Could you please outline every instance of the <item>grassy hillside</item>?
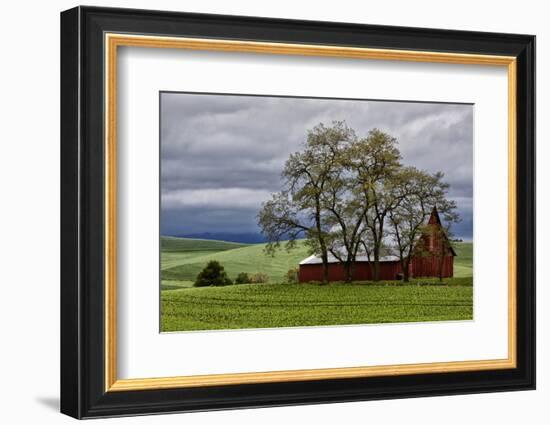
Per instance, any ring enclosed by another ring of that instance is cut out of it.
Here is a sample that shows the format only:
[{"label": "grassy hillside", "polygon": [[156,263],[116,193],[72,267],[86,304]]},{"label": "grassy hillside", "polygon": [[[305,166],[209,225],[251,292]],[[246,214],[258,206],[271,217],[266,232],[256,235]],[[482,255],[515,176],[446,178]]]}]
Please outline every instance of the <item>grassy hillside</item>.
[{"label": "grassy hillside", "polygon": [[[230,278],[233,279],[241,272],[255,273],[260,272],[267,274],[272,282],[283,282],[286,274],[290,268],[297,267],[298,263],[309,255],[304,244],[301,240],[296,249],[289,252],[283,249],[277,252],[275,256],[266,255],[264,251],[265,244],[248,245],[227,250],[219,251],[196,251],[192,254],[190,250],[182,254],[173,255],[162,252],[161,256],[162,280],[193,281],[209,260],[217,260],[223,265]],[[186,240],[189,250],[193,240]]]},{"label": "grassy hillside", "polygon": [[473,277],[473,242],[462,242],[460,243],[454,243],[453,246],[457,255],[454,260],[454,277]]},{"label": "grassy hillside", "polygon": [[211,254],[248,246],[249,245],[223,241],[218,241],[199,239],[192,239],[161,236],[161,270],[175,267],[184,264],[193,259],[207,256]]},{"label": "grassy hillside", "polygon": [[257,284],[253,285],[236,285],[225,287],[213,287],[166,290],[161,293],[161,331],[258,328],[308,326],[453,320],[472,320],[472,286],[452,285],[448,286],[436,285],[425,286],[409,285],[371,285],[345,284],[323,285]]},{"label": "grassy hillside", "polygon": [[223,251],[237,248],[247,246],[246,244],[214,240],[178,238],[179,237],[161,236],[161,252],[185,252],[208,251]]}]

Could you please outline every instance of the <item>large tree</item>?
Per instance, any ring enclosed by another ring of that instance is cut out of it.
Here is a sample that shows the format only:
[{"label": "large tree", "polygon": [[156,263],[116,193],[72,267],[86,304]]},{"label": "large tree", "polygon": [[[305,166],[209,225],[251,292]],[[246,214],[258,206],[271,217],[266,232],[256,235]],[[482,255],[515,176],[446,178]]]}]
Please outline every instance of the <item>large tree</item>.
[{"label": "large tree", "polygon": [[368,229],[364,224],[364,218],[367,207],[361,200],[353,196],[353,188],[355,184],[355,176],[342,166],[341,173],[330,181],[327,185],[322,200],[322,206],[327,212],[324,219],[330,230],[326,238],[329,252],[343,264],[345,272],[345,281],[352,282],[356,257]]},{"label": "large tree", "polygon": [[[427,220],[435,207],[445,217],[447,226],[459,219],[455,211],[456,203],[447,199],[449,185],[443,181],[443,173],[438,173],[431,174],[412,167],[404,167],[395,178],[400,183],[396,185],[396,197],[402,200],[388,213],[390,233],[393,243],[394,249],[399,257],[405,282],[409,282],[409,269],[413,256],[418,253],[420,238],[428,231],[434,231],[426,225]],[[444,239],[447,235],[433,235]]]},{"label": "large tree", "polygon": [[324,204],[327,187],[340,178],[342,164],[341,155],[356,138],[354,131],[343,122],[334,122],[330,127],[321,123],[309,131],[302,151],[293,153],[286,162],[282,174],[283,190],[273,195],[272,199],[264,203],[258,217],[259,224],[268,241],[267,251],[272,253],[281,246],[281,242],[286,240],[286,247],[290,249],[295,246],[296,239],[303,235],[306,239],[311,252],[321,256],[323,269],[323,281],[328,282],[328,261],[329,247],[327,241],[332,227],[325,218],[327,211]]},{"label": "large tree", "polygon": [[380,259],[384,242],[384,231],[387,215],[400,203],[402,194],[397,189],[401,182],[398,178],[400,169],[402,168],[401,157],[397,144],[397,139],[377,129],[370,130],[367,137],[359,140],[349,148],[347,166],[354,176],[355,182],[352,191],[355,198],[359,200],[362,206],[363,218],[363,224],[370,234],[368,238],[372,253],[373,271],[373,279],[377,282],[380,278]]}]

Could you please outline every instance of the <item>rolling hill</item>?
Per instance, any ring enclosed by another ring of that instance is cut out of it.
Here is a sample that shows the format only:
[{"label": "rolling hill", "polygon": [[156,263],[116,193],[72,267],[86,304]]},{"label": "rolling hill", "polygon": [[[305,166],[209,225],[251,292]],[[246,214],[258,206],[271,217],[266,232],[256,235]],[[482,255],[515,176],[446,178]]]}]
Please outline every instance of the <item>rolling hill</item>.
[{"label": "rolling hill", "polygon": [[219,240],[195,239],[165,236],[161,236],[161,252],[180,252],[213,251],[223,251],[247,246],[247,244],[223,241]]},{"label": "rolling hill", "polygon": [[457,255],[454,260],[454,277],[473,277],[473,242],[461,242],[459,243],[453,243],[453,247]]},{"label": "rolling hill", "polygon": [[201,239],[223,241],[234,242],[246,244],[251,244],[262,243],[266,242],[266,238],[260,233],[240,233],[209,232],[197,233],[178,235],[174,236],[183,238],[192,239]]},{"label": "rolling hill", "polygon": [[[187,250],[179,253],[163,251],[161,257],[162,280],[193,281],[209,260],[217,260],[223,265],[230,278],[234,279],[240,272],[255,273],[261,272],[267,274],[271,282],[282,282],[288,270],[297,266],[300,261],[309,255],[304,242],[300,241],[295,249],[289,252],[283,249],[274,256],[267,255],[264,250],[266,244],[245,245],[214,241],[197,240],[197,251],[192,251],[193,239],[183,239],[187,242],[181,243]],[[236,245],[233,249],[224,244]]]}]

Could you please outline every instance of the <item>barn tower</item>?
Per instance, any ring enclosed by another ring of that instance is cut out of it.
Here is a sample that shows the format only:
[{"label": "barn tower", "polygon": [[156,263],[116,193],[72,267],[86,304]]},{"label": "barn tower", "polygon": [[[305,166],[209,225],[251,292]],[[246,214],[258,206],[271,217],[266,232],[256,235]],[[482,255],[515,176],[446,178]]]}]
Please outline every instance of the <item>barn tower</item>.
[{"label": "barn tower", "polygon": [[430,276],[453,277],[454,259],[456,254],[448,238],[445,230],[443,226],[436,206],[434,206],[423,233],[415,249],[415,256],[411,265],[411,277],[425,277]]}]

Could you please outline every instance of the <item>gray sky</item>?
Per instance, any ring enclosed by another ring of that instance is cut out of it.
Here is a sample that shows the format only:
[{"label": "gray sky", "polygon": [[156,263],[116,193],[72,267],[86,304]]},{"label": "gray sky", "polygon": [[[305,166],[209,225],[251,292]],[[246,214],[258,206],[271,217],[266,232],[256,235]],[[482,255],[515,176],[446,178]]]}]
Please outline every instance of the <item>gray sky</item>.
[{"label": "gray sky", "polygon": [[329,124],[333,121],[345,120],[361,138],[375,127],[397,138],[404,165],[412,165],[431,172],[442,171],[450,186],[450,197],[456,201],[462,222],[454,227],[455,234],[470,239],[472,234],[473,156],[473,109],[470,105],[350,100],[315,99],[176,93],[161,93],[161,233],[167,235],[209,232],[239,233],[259,231],[255,219],[262,202],[270,198],[271,193],[281,190],[280,173],[290,153],[300,150],[300,144],[305,141],[307,130],[321,122]]}]

